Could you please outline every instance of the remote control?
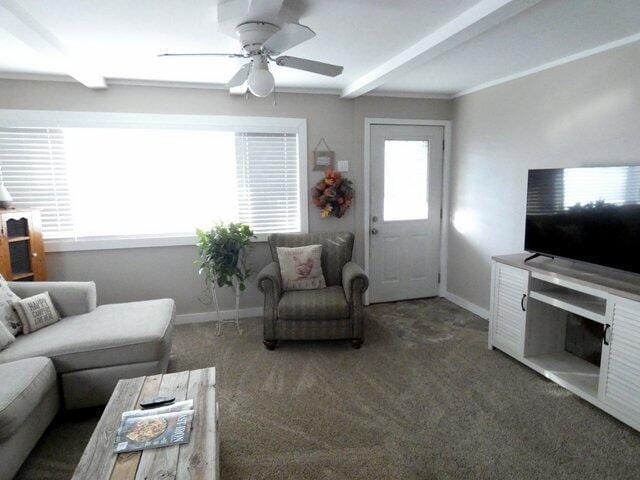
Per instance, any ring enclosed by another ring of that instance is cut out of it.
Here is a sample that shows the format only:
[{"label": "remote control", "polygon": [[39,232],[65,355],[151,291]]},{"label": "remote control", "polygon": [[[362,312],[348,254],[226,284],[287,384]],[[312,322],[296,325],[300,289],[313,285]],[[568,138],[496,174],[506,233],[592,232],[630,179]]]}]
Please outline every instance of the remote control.
[{"label": "remote control", "polygon": [[142,409],[148,409],[153,408],[170,405],[175,402],[175,397],[163,396],[165,397],[158,397],[141,401],[140,405]]}]

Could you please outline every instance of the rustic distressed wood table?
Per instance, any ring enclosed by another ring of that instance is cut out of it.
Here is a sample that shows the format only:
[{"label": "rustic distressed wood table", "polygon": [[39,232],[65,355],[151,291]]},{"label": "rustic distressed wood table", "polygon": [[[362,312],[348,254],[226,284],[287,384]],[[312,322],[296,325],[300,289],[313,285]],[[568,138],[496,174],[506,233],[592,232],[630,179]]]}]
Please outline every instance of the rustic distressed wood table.
[{"label": "rustic distressed wood table", "polygon": [[[202,479],[219,480],[219,454],[218,411],[215,387],[215,368],[204,369],[129,379],[119,381],[87,446],[73,476],[73,480],[130,480],[155,479],[198,480]],[[158,396],[175,396],[177,401],[193,398],[195,413],[193,421],[190,443],[135,452],[117,454],[113,452],[115,435],[123,412],[139,408],[139,403],[141,399]]]}]

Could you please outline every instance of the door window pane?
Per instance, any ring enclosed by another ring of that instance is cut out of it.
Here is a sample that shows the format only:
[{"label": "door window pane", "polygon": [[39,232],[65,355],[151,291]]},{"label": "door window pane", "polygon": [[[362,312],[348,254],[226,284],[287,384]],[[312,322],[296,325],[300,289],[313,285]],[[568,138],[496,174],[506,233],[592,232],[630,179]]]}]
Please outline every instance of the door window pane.
[{"label": "door window pane", "polygon": [[383,217],[385,221],[418,220],[428,218],[428,141],[386,140],[384,155],[384,196]]}]

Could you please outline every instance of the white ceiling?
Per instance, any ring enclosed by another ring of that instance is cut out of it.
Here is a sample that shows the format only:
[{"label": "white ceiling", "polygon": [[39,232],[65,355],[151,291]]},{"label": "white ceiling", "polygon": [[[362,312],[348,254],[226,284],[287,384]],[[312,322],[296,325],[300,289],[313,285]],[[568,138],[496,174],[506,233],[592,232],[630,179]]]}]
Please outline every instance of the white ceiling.
[{"label": "white ceiling", "polygon": [[454,94],[552,62],[636,34],[640,32],[640,0],[545,0],[452,50],[424,64],[405,69],[379,89],[391,92],[422,92]]},{"label": "white ceiling", "polygon": [[[290,50],[287,54],[342,65],[345,73],[335,79],[279,67],[273,68],[277,86],[285,88],[337,91],[347,92],[353,85],[364,85],[358,92],[448,96],[561,59],[640,32],[640,0],[290,0],[285,3],[300,12],[300,22],[312,28],[317,34],[315,38]],[[214,58],[157,58],[156,54],[168,51],[239,52],[239,43],[216,30],[216,0],[112,0],[106,1],[66,0],[0,0],[0,7],[18,3],[49,41],[60,48],[85,70],[107,79],[204,83],[223,86],[243,63],[242,59]],[[63,76],[71,73],[67,64],[36,45],[15,32],[15,18],[8,18],[6,10],[0,10],[0,76],[56,75]],[[473,21],[465,26],[465,37],[455,36],[460,21],[472,17]],[[431,36],[446,38],[435,49],[423,42]],[[513,7],[511,13],[505,13],[505,6]]]}]

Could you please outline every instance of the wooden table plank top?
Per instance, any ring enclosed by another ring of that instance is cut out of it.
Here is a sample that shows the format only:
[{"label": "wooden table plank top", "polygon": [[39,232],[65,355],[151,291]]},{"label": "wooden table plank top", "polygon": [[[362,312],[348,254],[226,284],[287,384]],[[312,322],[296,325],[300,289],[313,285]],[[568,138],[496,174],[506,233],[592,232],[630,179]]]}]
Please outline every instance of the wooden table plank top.
[{"label": "wooden table plank top", "polygon": [[[123,380],[119,382],[92,436],[73,476],[73,480],[123,480],[154,479],[197,480],[201,479],[214,480],[219,478],[217,407],[215,391],[215,367],[199,370],[189,371]],[[139,408],[139,402],[145,398],[159,396],[175,396],[177,401],[193,398],[195,414],[193,420],[190,443],[135,452],[117,454],[113,453],[115,436],[123,412]]]},{"label": "wooden table plank top", "polygon": [[144,377],[137,378],[119,381],[88,444],[72,478],[76,480],[95,479],[108,479],[116,461],[116,455],[113,450],[115,434],[120,422],[121,414],[125,411],[135,409],[136,401],[145,379]]},{"label": "wooden table plank top", "polygon": [[[142,453],[140,450],[135,452],[127,452],[118,454],[115,465],[109,480],[134,480],[135,478]],[[143,399],[157,397],[163,375],[156,375],[147,377],[146,378],[137,400],[138,406]]]},{"label": "wooden table plank top", "polygon": [[[166,446],[168,447],[144,450],[142,454],[136,475],[136,480],[157,479],[172,479],[176,478],[177,464],[180,445]],[[186,399],[190,371],[183,372],[168,374],[164,375],[159,390],[159,396],[175,396],[176,401],[181,401]]]},{"label": "wooden table plank top", "polygon": [[187,397],[193,399],[197,405],[215,406],[212,408],[207,408],[196,412],[193,422],[192,441],[188,444],[182,446],[179,453],[177,477],[182,479],[203,480],[211,478],[210,474],[213,470],[217,472],[219,467],[217,463],[218,454],[216,409],[215,382],[215,369],[207,369],[191,372],[190,376]]}]

